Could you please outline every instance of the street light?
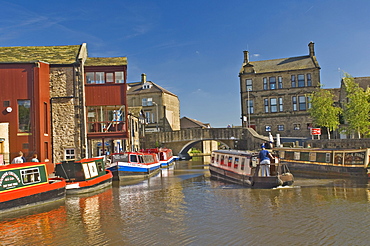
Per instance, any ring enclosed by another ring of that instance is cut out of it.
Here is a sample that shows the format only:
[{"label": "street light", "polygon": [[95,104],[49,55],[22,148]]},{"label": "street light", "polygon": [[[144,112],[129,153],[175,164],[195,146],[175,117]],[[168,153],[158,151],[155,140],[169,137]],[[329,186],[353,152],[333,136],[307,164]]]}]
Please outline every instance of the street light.
[{"label": "street light", "polygon": [[156,131],[159,132],[158,123],[159,120],[158,115],[158,104],[154,102],[153,103],[155,106],[156,104]]}]

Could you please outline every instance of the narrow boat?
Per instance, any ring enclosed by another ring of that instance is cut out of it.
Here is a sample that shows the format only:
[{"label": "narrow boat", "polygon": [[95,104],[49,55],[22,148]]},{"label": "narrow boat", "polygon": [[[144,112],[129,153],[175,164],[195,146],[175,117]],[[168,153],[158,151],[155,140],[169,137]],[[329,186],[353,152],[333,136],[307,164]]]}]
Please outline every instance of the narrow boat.
[{"label": "narrow boat", "polygon": [[66,183],[64,179],[52,178],[48,178],[47,171],[45,163],[26,162],[26,163],[5,165],[0,167],[0,212],[19,209],[36,205],[47,202],[59,200],[65,198],[66,190]]},{"label": "narrow boat", "polygon": [[110,158],[110,163],[107,169],[111,171],[116,179],[129,178],[144,178],[149,177],[160,170],[160,163],[156,154],[154,153],[130,152],[120,153],[112,154]]},{"label": "narrow boat", "polygon": [[270,176],[262,176],[261,167],[258,158],[258,153],[248,152],[250,151],[230,150],[214,150],[211,155],[211,161],[209,166],[211,177],[230,182],[253,188],[275,188],[279,186],[289,186],[293,184],[294,180],[293,176],[289,171],[286,165],[279,163],[276,157],[275,161],[271,161],[270,168]]},{"label": "narrow boat", "polygon": [[143,153],[153,153],[157,154],[161,167],[168,167],[174,164],[175,161],[179,159],[179,157],[178,156],[174,156],[172,150],[167,148],[151,148],[149,149],[145,149],[140,151]]},{"label": "narrow boat", "polygon": [[281,162],[287,164],[293,173],[303,177],[314,178],[359,178],[366,179],[370,178],[370,164],[369,162],[370,148],[358,149],[330,149],[308,148],[274,148],[274,151],[278,154],[281,159]]},{"label": "narrow boat", "polygon": [[113,176],[111,171],[105,169],[104,157],[96,157],[94,158],[88,158],[79,160],[75,160],[65,161],[56,164],[55,170],[55,174],[57,177],[61,177],[65,179],[67,183],[66,188],[66,194],[78,194],[96,191],[97,190],[111,185]]}]

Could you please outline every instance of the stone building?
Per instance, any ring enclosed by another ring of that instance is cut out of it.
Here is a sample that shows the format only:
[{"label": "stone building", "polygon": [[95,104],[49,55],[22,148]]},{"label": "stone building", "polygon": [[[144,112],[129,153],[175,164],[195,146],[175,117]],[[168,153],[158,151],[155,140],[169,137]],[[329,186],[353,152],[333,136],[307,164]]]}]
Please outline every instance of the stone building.
[{"label": "stone building", "polygon": [[199,121],[185,116],[180,119],[180,123],[181,129],[196,128],[211,128],[211,125],[208,123],[204,123]]},{"label": "stone building", "polygon": [[174,94],[154,83],[146,80],[146,75],[142,73],[140,82],[136,82],[128,83],[128,87],[127,98],[129,107],[136,107],[141,106],[145,116],[146,125],[145,130],[146,133],[155,132],[175,131],[180,130],[180,103],[178,97]]},{"label": "stone building", "polygon": [[239,74],[240,80],[241,104],[242,113],[241,115],[243,127],[251,127],[261,134],[266,136],[269,131],[274,135],[279,134],[283,137],[309,137],[312,125],[312,121],[307,110],[310,106],[309,101],[309,94],[319,87],[320,81],[320,67],[316,59],[314,48],[314,43],[309,42],[309,55],[269,60],[255,61],[249,61],[249,52],[244,50],[244,60]]}]

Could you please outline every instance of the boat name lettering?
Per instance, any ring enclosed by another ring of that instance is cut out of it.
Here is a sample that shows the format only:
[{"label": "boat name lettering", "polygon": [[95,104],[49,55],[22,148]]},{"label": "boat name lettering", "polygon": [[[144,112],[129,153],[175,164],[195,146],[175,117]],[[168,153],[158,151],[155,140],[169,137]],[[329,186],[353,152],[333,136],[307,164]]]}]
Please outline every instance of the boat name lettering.
[{"label": "boat name lettering", "polygon": [[[6,189],[7,188],[11,188],[17,186],[20,182],[20,180],[16,173],[12,172],[13,171],[9,171],[4,173],[3,174],[0,179],[0,186],[1,186]],[[14,180],[17,180],[18,182],[9,183],[5,184],[3,184],[3,182],[12,181]]]}]

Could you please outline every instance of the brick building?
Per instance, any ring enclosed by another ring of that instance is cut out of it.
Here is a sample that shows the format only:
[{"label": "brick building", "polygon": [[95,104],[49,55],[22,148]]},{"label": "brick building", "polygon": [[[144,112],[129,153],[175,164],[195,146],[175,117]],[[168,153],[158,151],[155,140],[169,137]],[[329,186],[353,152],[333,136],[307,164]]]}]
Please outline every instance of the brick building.
[{"label": "brick building", "polygon": [[310,107],[308,95],[318,88],[320,83],[320,67],[316,59],[314,48],[314,43],[309,42],[309,55],[278,59],[258,61],[250,61],[248,51],[244,51],[244,61],[239,74],[240,80],[240,84],[242,117],[242,126],[254,128],[259,134],[266,135],[269,131],[274,135],[278,133],[283,137],[310,137],[310,131],[309,130],[312,125],[312,121],[307,110]]}]

